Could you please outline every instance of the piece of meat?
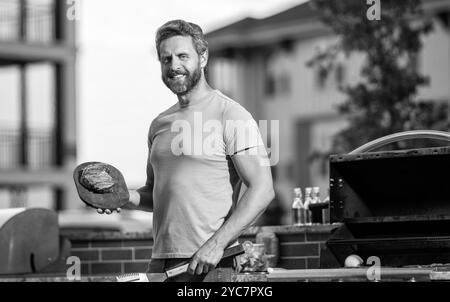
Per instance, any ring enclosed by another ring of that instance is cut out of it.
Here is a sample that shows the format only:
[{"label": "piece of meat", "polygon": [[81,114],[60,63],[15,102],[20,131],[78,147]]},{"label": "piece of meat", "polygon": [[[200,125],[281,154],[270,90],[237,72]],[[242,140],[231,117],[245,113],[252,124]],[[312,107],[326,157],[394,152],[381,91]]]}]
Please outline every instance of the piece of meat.
[{"label": "piece of meat", "polygon": [[106,165],[100,164],[92,164],[85,167],[82,171],[80,178],[80,183],[88,190],[95,193],[108,193],[112,192],[113,187],[115,184],[113,177],[109,174],[109,170]]}]

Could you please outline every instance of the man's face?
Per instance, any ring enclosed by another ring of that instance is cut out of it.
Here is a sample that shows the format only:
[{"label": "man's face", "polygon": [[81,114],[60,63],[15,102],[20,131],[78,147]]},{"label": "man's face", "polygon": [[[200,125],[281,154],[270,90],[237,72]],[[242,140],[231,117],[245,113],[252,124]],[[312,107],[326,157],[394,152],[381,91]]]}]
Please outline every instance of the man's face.
[{"label": "man's face", "polygon": [[201,77],[202,59],[196,52],[191,36],[175,36],[162,41],[160,45],[160,61],[161,65],[162,79],[166,86],[174,93],[178,95],[184,95],[193,89],[198,83]]}]

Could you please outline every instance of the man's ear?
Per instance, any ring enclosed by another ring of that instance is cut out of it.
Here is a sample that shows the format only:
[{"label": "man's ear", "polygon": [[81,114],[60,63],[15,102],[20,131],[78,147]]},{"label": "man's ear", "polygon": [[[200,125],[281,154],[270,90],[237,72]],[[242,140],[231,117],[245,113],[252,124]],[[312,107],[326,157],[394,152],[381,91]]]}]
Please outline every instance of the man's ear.
[{"label": "man's ear", "polygon": [[200,55],[200,58],[201,68],[205,68],[208,62],[209,54],[208,50],[204,50],[206,51],[204,53]]}]

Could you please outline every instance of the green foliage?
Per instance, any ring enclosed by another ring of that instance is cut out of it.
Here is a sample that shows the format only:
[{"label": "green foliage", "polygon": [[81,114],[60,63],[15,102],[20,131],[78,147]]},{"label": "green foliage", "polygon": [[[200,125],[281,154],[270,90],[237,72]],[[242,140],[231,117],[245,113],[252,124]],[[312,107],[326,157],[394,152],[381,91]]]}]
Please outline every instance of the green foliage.
[{"label": "green foliage", "polygon": [[[338,43],[328,48],[325,52],[317,54],[309,63],[331,70],[338,54],[359,53],[365,55],[359,82],[343,86],[339,89],[346,95],[346,99],[338,108],[339,113],[345,115],[348,119],[350,125],[335,136],[331,153],[345,153],[370,141],[392,133],[417,129],[450,130],[449,104],[417,100],[417,89],[428,84],[428,78],[418,72],[416,67],[418,55],[422,47],[421,37],[432,30],[432,22],[426,18],[420,8],[420,0],[381,0],[381,20],[368,20],[366,13],[369,7],[364,0],[312,0],[311,4],[318,12],[322,21],[329,26],[339,38]],[[405,147],[400,144],[392,148]]]}]

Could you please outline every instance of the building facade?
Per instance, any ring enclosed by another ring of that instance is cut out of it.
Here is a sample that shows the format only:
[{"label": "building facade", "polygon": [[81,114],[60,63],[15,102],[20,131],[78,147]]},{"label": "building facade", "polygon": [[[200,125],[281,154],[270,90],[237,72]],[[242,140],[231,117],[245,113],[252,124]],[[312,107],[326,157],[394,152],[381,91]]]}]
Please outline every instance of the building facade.
[{"label": "building facade", "polygon": [[[289,212],[293,187],[321,186],[322,197],[326,197],[328,185],[328,165],[311,159],[314,151],[328,151],[333,136],[346,125],[346,120],[337,114],[336,105],[343,101],[345,96],[339,92],[338,86],[357,81],[363,59],[362,55],[352,55],[348,58],[338,58],[338,63],[329,77],[323,77],[318,68],[307,67],[307,63],[316,54],[338,39],[320,20],[308,2],[263,19],[247,18],[207,33],[210,49],[209,80],[216,87],[245,106],[253,115],[256,120],[279,120],[279,136],[275,138],[267,133],[261,132],[269,148],[274,148],[273,143],[279,144],[279,159],[274,168],[276,190],[285,213],[283,220],[286,223],[290,222]],[[433,19],[434,31],[424,38],[424,45],[418,64],[421,72],[430,77],[430,86],[420,90],[419,98],[450,102],[450,31],[449,27],[450,13],[450,1],[440,0],[428,0],[423,2],[425,13]]]},{"label": "building facade", "polygon": [[76,162],[76,104],[75,71],[76,50],[75,41],[75,21],[68,17],[69,4],[64,0],[0,0],[0,208],[19,207],[47,207],[55,209],[63,209],[78,201],[72,177],[72,172]]}]

